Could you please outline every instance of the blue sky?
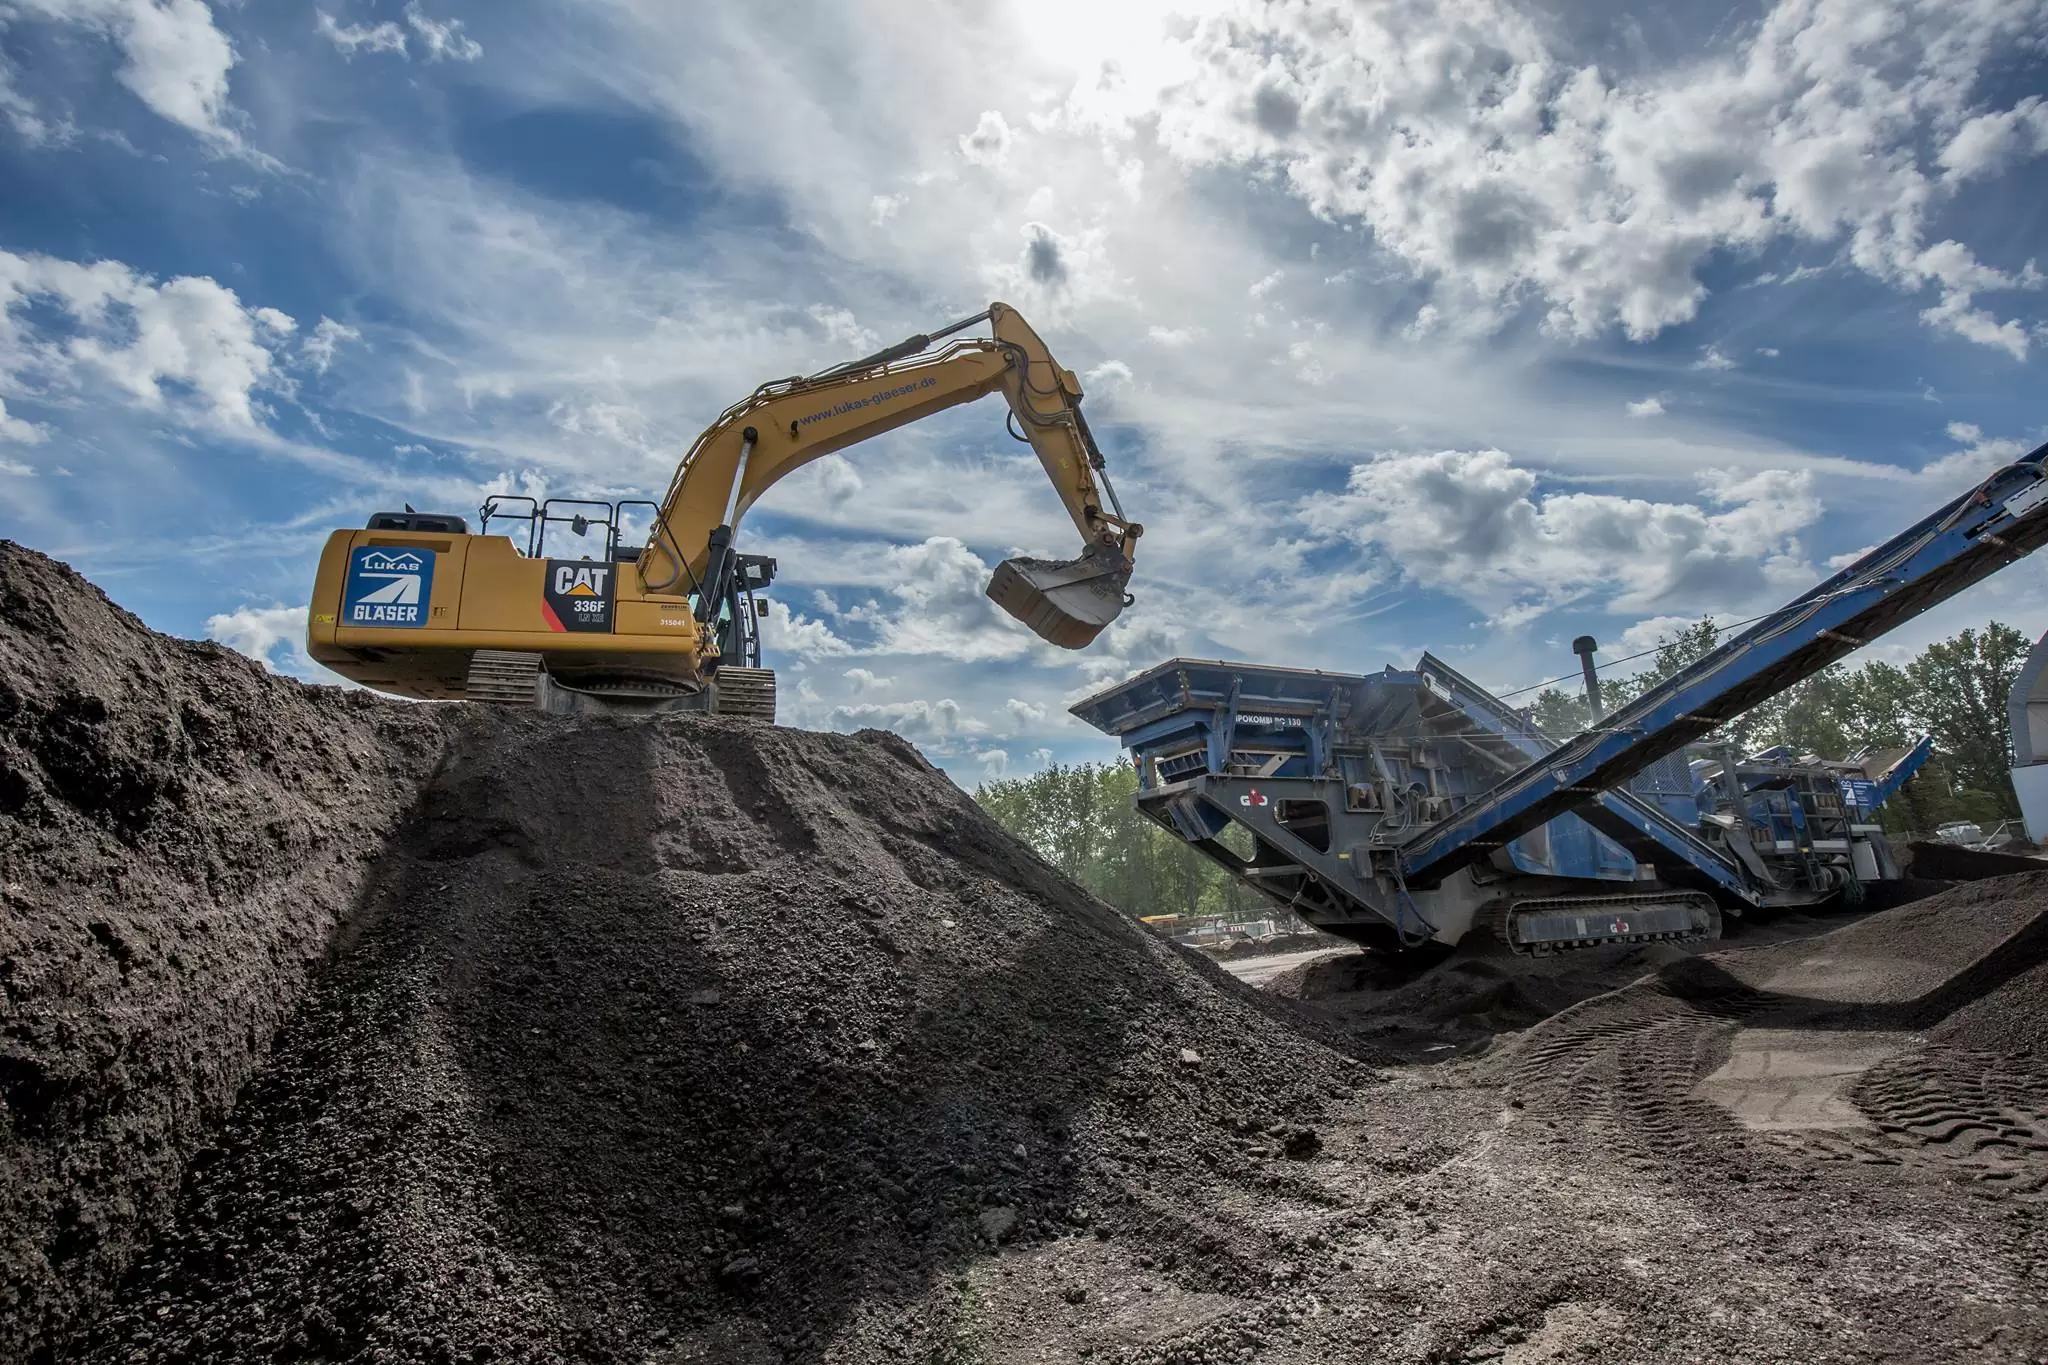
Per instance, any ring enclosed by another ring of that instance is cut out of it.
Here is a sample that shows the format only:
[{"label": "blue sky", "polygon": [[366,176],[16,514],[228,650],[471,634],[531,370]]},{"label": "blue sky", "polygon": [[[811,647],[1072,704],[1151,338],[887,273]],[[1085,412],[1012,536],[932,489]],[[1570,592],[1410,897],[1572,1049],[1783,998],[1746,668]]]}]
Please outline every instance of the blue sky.
[{"label": "blue sky", "polygon": [[[4,0],[0,18],[0,533],[67,559],[158,629],[220,639],[309,677],[297,638],[324,533],[400,503],[470,513],[488,490],[655,497],[696,431],[758,382],[831,363],[1002,299],[1021,309],[1077,373],[1128,509],[1146,523],[1130,612],[1088,652],[1044,648],[982,600],[988,567],[1011,552],[1064,556],[1077,548],[1055,498],[990,399],[810,466],[749,514],[743,537],[783,562],[770,647],[788,721],[819,727],[895,726],[964,780],[1114,752],[1064,711],[1091,688],[1177,654],[1361,670],[1408,663],[1427,647],[1503,690],[1569,671],[1568,640],[1592,632],[1616,657],[1701,611],[1733,619],[1769,607],[2047,437],[2048,279],[2048,0],[1800,0],[1718,7],[1372,2],[680,5],[654,0],[203,3],[199,0]],[[1891,656],[1990,617],[2048,631],[2048,565],[2020,565],[1871,648]]]}]

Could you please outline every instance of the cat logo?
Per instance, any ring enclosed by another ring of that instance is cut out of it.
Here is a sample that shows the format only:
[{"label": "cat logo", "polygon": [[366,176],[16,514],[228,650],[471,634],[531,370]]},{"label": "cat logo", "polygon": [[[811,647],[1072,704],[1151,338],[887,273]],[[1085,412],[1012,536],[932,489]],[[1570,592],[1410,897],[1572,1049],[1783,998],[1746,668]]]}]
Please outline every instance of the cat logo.
[{"label": "cat logo", "polygon": [[553,566],[553,596],[608,597],[606,589],[611,567],[584,563],[561,563]]},{"label": "cat logo", "polygon": [[585,560],[551,560],[547,562],[542,614],[550,630],[558,632],[609,632],[613,625],[613,612],[615,565]]}]

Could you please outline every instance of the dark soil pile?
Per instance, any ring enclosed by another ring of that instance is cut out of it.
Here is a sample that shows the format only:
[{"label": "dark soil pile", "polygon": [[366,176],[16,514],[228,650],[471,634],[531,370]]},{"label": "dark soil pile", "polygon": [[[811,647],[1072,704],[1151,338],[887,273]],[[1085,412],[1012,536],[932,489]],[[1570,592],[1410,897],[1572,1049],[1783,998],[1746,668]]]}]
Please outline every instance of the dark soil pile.
[{"label": "dark soil pile", "polygon": [[1229,1188],[1270,1180],[1268,1160],[1353,1086],[1355,1066],[1269,1016],[1281,1008],[1199,966],[1047,870],[896,736],[805,734],[712,717],[611,723],[468,711],[416,826],[385,861],[363,909],[372,926],[311,998],[221,1145],[188,1183],[177,1235],[139,1273],[95,1354],[104,1359],[646,1359],[808,1359],[866,1333],[878,1359],[929,1357],[970,1325],[930,1302],[931,1285],[994,1247],[1121,1231],[1179,1247],[1188,1274],[1229,1286],[1255,1274],[1199,1213]]},{"label": "dark soil pile", "polygon": [[158,637],[61,564],[0,540],[0,1101],[0,1359],[18,1359],[105,1305],[108,1288],[171,1209],[185,1157],[221,1119],[291,1010],[390,832],[402,822],[441,745],[437,718],[426,712],[281,680],[225,648]]},{"label": "dark soil pile", "polygon": [[708,717],[621,722],[394,703],[280,680],[228,651],[155,637],[62,567],[10,546],[4,563],[5,959],[7,1305],[0,1360],[706,1360],[934,1357],[981,1329],[952,1278],[995,1251],[1109,1238],[1217,1293],[1264,1285],[1266,1251],[1222,1213],[1231,1192],[1286,1188],[1320,1149],[1315,1126],[1369,1074],[1276,1002],[1127,920],[1052,873],[894,735],[815,735]]},{"label": "dark soil pile", "polygon": [[1823,935],[1870,913],[1946,890],[1951,883],[1906,879],[1876,886],[1859,909],[1764,913],[1729,922],[1726,940],[1619,945],[1541,956],[1516,956],[1490,940],[1472,939],[1449,956],[1422,965],[1361,951],[1322,956],[1271,978],[1266,989],[1300,1003],[1361,1041],[1412,1060],[1443,1061],[1485,1050],[1499,1036],[1527,1029],[1573,1006],[1697,955]]},{"label": "dark soil pile", "polygon": [[1973,849],[1934,841],[1914,841],[1908,848],[1905,869],[1912,877],[1953,881],[1978,880],[2027,872],[2038,872],[2048,868],[2048,862],[2021,854]]},{"label": "dark soil pile", "polygon": [[1962,1008],[1931,1032],[1931,1040],[1947,1045],[1992,1052],[2030,1054],[2048,1061],[2048,963],[2018,975],[2003,986]]}]

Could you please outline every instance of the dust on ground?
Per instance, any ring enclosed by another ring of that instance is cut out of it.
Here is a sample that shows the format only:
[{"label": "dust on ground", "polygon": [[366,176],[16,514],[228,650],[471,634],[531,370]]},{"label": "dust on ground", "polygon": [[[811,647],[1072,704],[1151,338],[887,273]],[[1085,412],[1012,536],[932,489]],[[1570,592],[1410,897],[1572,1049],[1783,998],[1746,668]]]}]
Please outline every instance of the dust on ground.
[{"label": "dust on ground", "polygon": [[2038,1360],[2048,1353],[2042,1183],[2048,1176],[2048,1093],[2037,1043],[2048,1024],[2048,893],[2039,874],[1973,883],[1859,920],[1537,976],[1462,971],[1402,1008],[1458,1039],[1444,1065],[1394,1064],[1411,1041],[1246,984],[1115,915],[1014,843],[901,739],[815,734],[705,717],[629,723],[390,703],[280,681],[223,652],[157,638],[49,560],[0,546],[0,871],[9,890],[0,960],[5,1361],[1141,1362]]}]

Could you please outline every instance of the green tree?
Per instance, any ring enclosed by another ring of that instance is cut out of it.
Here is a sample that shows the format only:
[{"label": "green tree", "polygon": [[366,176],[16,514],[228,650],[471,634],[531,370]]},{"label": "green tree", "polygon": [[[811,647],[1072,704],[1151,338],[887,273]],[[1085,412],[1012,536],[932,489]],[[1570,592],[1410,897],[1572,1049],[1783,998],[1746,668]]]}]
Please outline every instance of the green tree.
[{"label": "green tree", "polygon": [[1540,733],[1554,740],[1561,741],[1582,732],[1590,724],[1590,709],[1583,693],[1546,687],[1538,693],[1535,703],[1530,709],[1531,722]]},{"label": "green tree", "polygon": [[1131,764],[1114,762],[1073,766],[1055,765],[1027,777],[990,780],[978,786],[974,797],[1006,829],[1088,890],[1133,915],[1216,913],[1244,913],[1264,907],[1262,899],[1172,835],[1152,824],[1133,805],[1138,778]]},{"label": "green tree", "polygon": [[1968,628],[1954,638],[1928,646],[1904,671],[1912,686],[1911,704],[1943,751],[1960,792],[1979,792],[1991,797],[2002,819],[2017,817],[2019,807],[2010,781],[2011,753],[2006,701],[2031,645],[2027,638],[2014,628],[1994,620],[1981,632]]}]

